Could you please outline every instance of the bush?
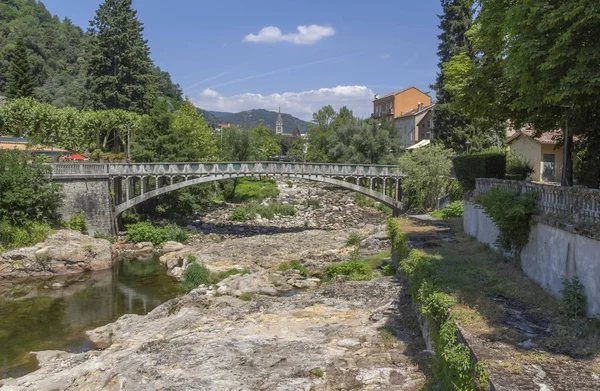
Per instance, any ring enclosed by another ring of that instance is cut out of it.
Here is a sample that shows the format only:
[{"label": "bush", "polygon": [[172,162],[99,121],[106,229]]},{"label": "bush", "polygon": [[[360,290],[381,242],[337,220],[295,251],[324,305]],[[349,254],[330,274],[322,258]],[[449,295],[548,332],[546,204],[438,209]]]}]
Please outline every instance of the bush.
[{"label": "bush", "polygon": [[392,255],[398,257],[395,263],[397,265],[399,261],[407,257],[409,253],[409,244],[407,239],[405,235],[401,230],[400,224],[398,219],[393,217],[387,219],[387,229],[390,239],[392,247]]},{"label": "bush", "polygon": [[142,222],[133,224],[126,225],[127,233],[125,239],[126,241],[135,243],[144,242],[152,242],[156,247],[168,241],[184,242],[188,240],[189,236],[188,232],[174,224],[169,224],[164,227],[155,227],[149,222]]},{"label": "bush", "polygon": [[187,292],[189,292],[197,287],[202,284],[207,285],[207,286],[211,284],[211,279],[209,270],[204,266],[197,263],[191,263],[185,270],[183,274],[182,288]]},{"label": "bush", "polygon": [[513,252],[515,256],[527,244],[529,236],[531,221],[531,216],[535,210],[535,194],[530,193],[525,195],[516,194],[508,190],[493,187],[485,194],[481,198],[481,203],[486,214],[494,221],[500,232],[500,234],[496,242],[497,246],[508,252]]},{"label": "bush", "polygon": [[275,197],[279,195],[279,190],[274,180],[270,178],[256,179],[258,178],[244,178],[239,180],[236,186],[233,195],[229,200],[236,203],[246,202],[252,200],[261,201],[267,198]]},{"label": "bush", "polygon": [[83,234],[88,234],[87,222],[86,220],[84,210],[79,212],[71,215],[67,221],[64,221],[63,226],[68,229],[80,232]]},{"label": "bush", "polygon": [[464,214],[464,202],[462,201],[455,201],[453,202],[452,202],[445,208],[441,211],[442,217],[443,219],[458,218],[462,218]]},{"label": "bush", "polygon": [[345,244],[347,247],[356,246],[360,246],[360,244],[364,238],[363,237],[360,233],[353,231],[354,232],[350,232],[349,236]]},{"label": "bush", "polygon": [[586,314],[586,297],[583,293],[583,286],[577,276],[570,280],[563,276],[562,281],[563,289],[560,291],[562,295],[560,302],[561,311],[570,318],[575,318],[584,317]]},{"label": "bush", "polygon": [[535,171],[533,166],[530,161],[526,159],[522,156],[511,151],[507,154],[506,169],[506,173],[512,176],[519,180],[525,180],[529,178]]},{"label": "bush", "polygon": [[44,241],[47,237],[51,230],[49,225],[41,223],[30,223],[25,226],[16,227],[9,224],[8,220],[0,220],[0,246],[9,249],[29,246]]},{"label": "bush", "polygon": [[429,210],[435,207],[437,199],[446,194],[452,163],[450,159],[452,152],[440,146],[434,145],[430,145],[413,152],[407,152],[402,155],[399,162],[401,171],[408,176],[402,180],[403,201],[409,209],[415,209]]},{"label": "bush", "polygon": [[328,279],[332,279],[339,275],[348,276],[352,280],[356,281],[361,280],[370,280],[372,277],[372,269],[371,265],[364,261],[358,260],[351,260],[353,261],[332,264],[325,267],[324,270],[324,274]]},{"label": "bush", "polygon": [[457,178],[460,182],[462,187],[465,191],[470,191],[475,188],[476,178],[491,178],[504,179],[506,172],[506,154],[502,152],[484,152],[480,153],[458,156],[453,161],[455,171]]},{"label": "bush", "polygon": [[448,188],[448,192],[450,197],[450,202],[457,201],[461,201],[463,200],[464,190],[462,187],[461,183],[457,180],[453,180],[450,184]]},{"label": "bush", "polygon": [[285,263],[281,264],[278,268],[279,271],[296,270],[298,270],[303,277],[308,277],[309,273],[309,269],[304,266],[297,261],[291,261],[293,262]]}]

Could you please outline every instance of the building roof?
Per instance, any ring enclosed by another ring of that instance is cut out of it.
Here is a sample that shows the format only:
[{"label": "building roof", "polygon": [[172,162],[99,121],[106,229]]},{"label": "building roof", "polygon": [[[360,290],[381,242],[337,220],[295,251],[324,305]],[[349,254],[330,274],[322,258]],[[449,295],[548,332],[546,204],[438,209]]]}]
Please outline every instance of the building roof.
[{"label": "building roof", "polygon": [[428,95],[428,94],[424,92],[413,86],[412,86],[410,87],[409,87],[389,93],[374,100],[375,101],[395,96],[404,92],[410,89],[415,89],[422,93],[426,95]]},{"label": "building roof", "polygon": [[537,137],[535,137],[536,131],[532,129],[520,129],[515,132],[512,136],[510,136],[506,142],[506,145],[517,139],[521,136],[526,136],[541,144],[546,144],[553,145],[558,144],[561,136],[561,132],[557,131],[547,132],[542,133]]},{"label": "building roof", "polygon": [[436,105],[434,104],[421,108],[421,111],[417,108],[411,109],[405,112],[400,115],[395,117],[395,119],[399,119],[409,117],[416,116],[430,110],[431,109]]},{"label": "building roof", "polygon": [[432,141],[428,139],[424,139],[413,145],[406,148],[408,150],[412,150],[416,149],[429,145],[431,142]]},{"label": "building roof", "polygon": [[69,152],[66,150],[61,148],[53,147],[49,147],[41,145],[30,145],[27,139],[23,138],[15,137],[0,137],[0,150],[27,150],[41,152]]}]

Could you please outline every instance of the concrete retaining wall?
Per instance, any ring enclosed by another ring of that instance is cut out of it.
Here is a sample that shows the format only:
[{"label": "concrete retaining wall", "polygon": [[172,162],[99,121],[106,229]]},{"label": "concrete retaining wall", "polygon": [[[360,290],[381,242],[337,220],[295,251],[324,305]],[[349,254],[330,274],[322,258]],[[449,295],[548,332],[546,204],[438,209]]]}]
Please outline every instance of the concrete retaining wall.
[{"label": "concrete retaining wall", "polygon": [[[584,293],[587,298],[587,311],[589,316],[600,316],[600,242],[539,221],[531,227],[528,243],[519,256],[522,269],[528,276],[556,297],[560,297],[560,291],[562,287],[562,277],[572,278],[576,275],[584,287]],[[465,232],[474,237],[480,242],[489,244],[493,248],[497,249],[494,243],[499,232],[493,221],[471,202],[465,200],[465,209],[463,225]]]},{"label": "concrete retaining wall", "polygon": [[55,180],[54,182],[62,185],[64,198],[63,205],[60,211],[62,218],[66,220],[73,214],[84,210],[87,222],[89,234],[93,235],[98,232],[111,235],[114,234],[114,221],[111,204],[109,183],[108,179],[71,179],[67,180]]}]

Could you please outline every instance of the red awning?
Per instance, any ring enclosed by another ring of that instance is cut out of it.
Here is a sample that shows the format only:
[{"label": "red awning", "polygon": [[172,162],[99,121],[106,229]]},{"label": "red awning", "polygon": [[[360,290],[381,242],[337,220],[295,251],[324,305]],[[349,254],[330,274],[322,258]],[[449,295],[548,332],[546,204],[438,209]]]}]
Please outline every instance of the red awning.
[{"label": "red awning", "polygon": [[65,158],[65,160],[78,160],[83,161],[88,159],[79,154],[75,153]]}]

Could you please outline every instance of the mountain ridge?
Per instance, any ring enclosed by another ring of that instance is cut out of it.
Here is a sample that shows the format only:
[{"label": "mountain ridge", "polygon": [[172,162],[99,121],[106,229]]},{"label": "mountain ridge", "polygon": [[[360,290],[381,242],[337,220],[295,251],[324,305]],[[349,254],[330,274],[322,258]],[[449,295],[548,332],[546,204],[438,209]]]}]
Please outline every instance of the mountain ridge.
[{"label": "mountain ridge", "polygon": [[[205,120],[211,125],[216,127],[220,124],[224,124],[228,123],[241,126],[244,121],[244,128],[253,128],[257,126],[262,122],[268,128],[275,130],[278,112],[261,109],[248,110],[236,113],[205,110],[198,107],[198,111],[203,114]],[[284,134],[291,134],[293,130],[297,127],[303,134],[307,132],[308,126],[308,122],[302,120],[287,113],[281,113],[283,121],[283,130]]]}]

